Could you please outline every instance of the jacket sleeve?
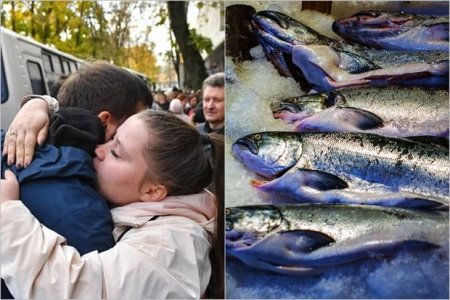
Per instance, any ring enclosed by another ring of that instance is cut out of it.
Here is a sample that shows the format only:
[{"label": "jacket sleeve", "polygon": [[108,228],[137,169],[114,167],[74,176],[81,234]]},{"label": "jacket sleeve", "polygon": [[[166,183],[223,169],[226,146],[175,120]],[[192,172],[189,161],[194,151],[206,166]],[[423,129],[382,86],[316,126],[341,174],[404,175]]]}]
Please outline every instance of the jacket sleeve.
[{"label": "jacket sleeve", "polygon": [[81,257],[74,247],[66,245],[63,237],[41,225],[20,201],[7,201],[1,204],[1,274],[11,292],[17,299],[28,298],[54,299],[81,298],[98,299],[102,298],[123,299],[164,298],[199,298],[206,288],[210,274],[210,265],[207,258],[210,247],[206,234],[189,227],[192,222],[181,221],[165,225],[163,220],[159,226],[151,225],[152,229],[134,230],[112,248],[99,254],[96,250]]},{"label": "jacket sleeve", "polygon": [[75,248],[65,245],[65,238],[41,225],[20,201],[5,201],[1,206],[1,274],[7,285],[16,299],[22,299],[39,298],[44,299],[53,298],[57,299],[78,298],[87,293],[92,298],[102,298],[102,289],[103,283],[101,266],[97,252],[91,252],[81,258]]}]

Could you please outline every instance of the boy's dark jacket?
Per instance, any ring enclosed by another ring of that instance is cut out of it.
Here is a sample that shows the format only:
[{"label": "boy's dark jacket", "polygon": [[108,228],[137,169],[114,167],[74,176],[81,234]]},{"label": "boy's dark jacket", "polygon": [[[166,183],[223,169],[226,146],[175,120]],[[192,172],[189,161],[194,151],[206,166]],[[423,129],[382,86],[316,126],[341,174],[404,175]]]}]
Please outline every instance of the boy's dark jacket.
[{"label": "boy's dark jacket", "polygon": [[[114,246],[115,242],[112,234],[113,222],[107,203],[96,190],[96,174],[93,168],[92,157],[96,146],[104,141],[104,129],[98,117],[84,109],[68,107],[61,107],[59,112],[52,116],[47,140],[45,145],[37,147],[33,161],[27,168],[18,170],[14,166],[8,167],[5,158],[2,156],[1,169],[2,179],[6,169],[10,168],[16,175],[20,184],[20,198],[24,204],[37,219],[44,225],[65,237],[68,245],[75,247],[81,255],[95,250],[102,252]],[[2,279],[2,299],[9,298],[5,293],[5,287]],[[1,149],[3,149],[5,131],[1,131]]]}]

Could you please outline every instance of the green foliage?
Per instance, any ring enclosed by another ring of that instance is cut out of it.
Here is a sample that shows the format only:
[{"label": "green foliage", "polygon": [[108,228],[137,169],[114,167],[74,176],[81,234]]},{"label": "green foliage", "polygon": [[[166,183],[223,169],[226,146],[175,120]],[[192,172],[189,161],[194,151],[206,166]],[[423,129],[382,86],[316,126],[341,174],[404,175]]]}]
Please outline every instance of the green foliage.
[{"label": "green foliage", "polygon": [[192,39],[196,48],[200,51],[204,51],[208,54],[211,53],[213,45],[211,39],[203,36],[197,33],[195,29],[190,29],[189,31],[191,39]]},{"label": "green foliage", "polygon": [[153,46],[146,44],[147,37],[140,45],[135,44],[130,34],[131,15],[135,9],[144,9],[144,2],[132,2],[128,1],[112,2],[108,5],[99,1],[1,1],[1,25],[17,32],[31,37],[40,42],[76,56],[83,59],[91,58],[112,61],[119,65],[135,69],[146,74],[151,78],[155,78],[158,71],[156,65],[156,59],[152,53]]}]

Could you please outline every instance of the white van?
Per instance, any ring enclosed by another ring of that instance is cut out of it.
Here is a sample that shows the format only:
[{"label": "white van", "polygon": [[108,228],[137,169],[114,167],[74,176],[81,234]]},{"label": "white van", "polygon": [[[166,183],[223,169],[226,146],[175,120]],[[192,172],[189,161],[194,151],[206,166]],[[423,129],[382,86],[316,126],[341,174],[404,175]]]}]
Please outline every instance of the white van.
[{"label": "white van", "polygon": [[[61,76],[66,76],[76,71],[86,62],[74,56],[43,44],[36,41],[31,38],[21,35],[5,28],[1,26],[1,33],[0,37],[1,49],[0,53],[1,59],[1,82],[0,86],[1,94],[1,128],[7,128],[18,111],[22,97],[33,94],[42,95],[50,95],[54,84]],[[148,84],[150,83],[147,76],[130,69],[126,69],[143,80]]]},{"label": "white van", "polygon": [[84,63],[83,60],[40,43],[32,39],[16,33],[1,26],[1,34],[0,38],[1,46],[1,83],[0,87],[1,91],[1,128],[7,128],[18,110],[20,102],[23,96],[34,94],[50,94],[54,82],[58,80],[60,76],[69,74],[75,71]]}]

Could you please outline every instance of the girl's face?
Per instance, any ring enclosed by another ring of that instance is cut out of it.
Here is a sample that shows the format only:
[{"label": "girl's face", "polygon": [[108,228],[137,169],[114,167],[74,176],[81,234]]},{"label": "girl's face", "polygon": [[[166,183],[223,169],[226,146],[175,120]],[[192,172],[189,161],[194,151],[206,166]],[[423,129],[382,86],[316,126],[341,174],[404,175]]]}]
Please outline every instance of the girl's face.
[{"label": "girl's face", "polygon": [[95,152],[94,165],[98,178],[99,192],[111,203],[117,205],[123,205],[138,201],[142,192],[145,175],[147,174],[148,165],[143,155],[144,148],[148,141],[149,137],[148,130],[144,122],[135,115],[127,119],[118,129],[114,138],[105,144],[97,146]]}]

